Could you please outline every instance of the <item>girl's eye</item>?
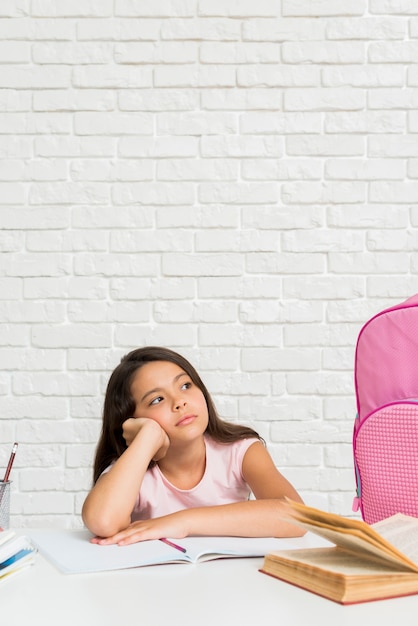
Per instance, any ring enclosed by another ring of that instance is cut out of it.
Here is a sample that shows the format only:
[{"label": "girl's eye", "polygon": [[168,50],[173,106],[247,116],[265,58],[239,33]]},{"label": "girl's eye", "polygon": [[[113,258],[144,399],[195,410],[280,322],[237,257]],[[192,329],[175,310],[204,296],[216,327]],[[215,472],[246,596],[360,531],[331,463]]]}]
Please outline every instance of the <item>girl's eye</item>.
[{"label": "girl's eye", "polygon": [[157,397],[150,402],[150,405],[155,405],[159,403],[159,402],[163,400],[164,399],[160,396],[158,397]]},{"label": "girl's eye", "polygon": [[186,382],[188,383],[184,383],[181,388],[184,389],[189,389],[192,385],[192,383],[190,382]]}]

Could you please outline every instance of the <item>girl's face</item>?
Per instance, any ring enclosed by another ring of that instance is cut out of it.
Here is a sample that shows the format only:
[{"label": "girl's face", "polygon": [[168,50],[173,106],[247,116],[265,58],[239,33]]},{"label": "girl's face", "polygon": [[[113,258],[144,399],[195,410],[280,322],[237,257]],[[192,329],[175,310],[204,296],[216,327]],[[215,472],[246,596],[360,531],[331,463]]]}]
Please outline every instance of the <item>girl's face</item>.
[{"label": "girl's face", "polygon": [[155,420],[169,436],[171,442],[180,439],[187,439],[202,435],[208,426],[208,411],[206,401],[202,392],[193,382],[189,375],[176,364],[166,361],[154,361],[141,366],[134,376],[131,387],[131,393],[136,405],[133,417],[149,418]]}]

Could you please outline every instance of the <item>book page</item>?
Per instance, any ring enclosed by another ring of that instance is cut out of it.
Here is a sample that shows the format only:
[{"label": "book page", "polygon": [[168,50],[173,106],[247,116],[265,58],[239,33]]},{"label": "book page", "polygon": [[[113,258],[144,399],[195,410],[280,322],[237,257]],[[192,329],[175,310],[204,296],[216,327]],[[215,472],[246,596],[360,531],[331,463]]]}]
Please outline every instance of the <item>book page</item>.
[{"label": "book page", "polygon": [[313,508],[293,501],[288,500],[284,507],[284,518],[331,541],[344,549],[356,551],[368,551],[371,556],[386,559],[393,564],[408,570],[418,571],[418,564],[409,558],[404,552],[395,546],[376,529],[359,520],[354,520]]},{"label": "book page", "polygon": [[86,530],[32,530],[29,535],[39,551],[64,573],[68,574],[123,569],[167,563],[189,563],[224,557],[248,557],[263,556],[269,551],[294,547],[294,543],[289,540],[270,538],[208,537],[190,537],[170,540],[186,549],[184,553],[158,540],[144,541],[124,546],[112,545],[102,546],[90,543],[92,535]]},{"label": "book page", "polygon": [[377,558],[390,567],[405,571],[418,571],[414,564],[409,562],[409,560],[398,555],[396,551],[388,551],[383,548],[379,544],[375,544],[356,530],[326,528],[325,526],[319,527],[315,526],[309,523],[301,522],[297,524],[307,529],[330,541],[340,548],[358,555],[361,559],[366,555],[375,559]]},{"label": "book page", "polygon": [[388,572],[394,574],[392,569],[382,568],[381,564],[377,561],[369,560],[362,555],[349,552],[336,547],[334,548],[316,548],[286,551],[278,551],[269,554],[267,558],[272,561],[279,562],[292,561],[295,565],[296,569],[300,563],[310,566],[316,570],[322,570],[322,574],[326,576],[326,571],[341,574],[345,576],[388,576]]},{"label": "book page", "polygon": [[125,546],[112,545],[104,546],[97,545],[90,542],[92,534],[85,530],[75,531],[57,530],[32,530],[29,534],[32,541],[42,554],[58,568],[63,574],[85,573],[130,568],[168,562],[191,561],[186,555],[158,540],[147,541]]},{"label": "book page", "polygon": [[418,518],[405,515],[399,513],[377,523],[372,526],[375,530],[394,546],[402,552],[418,565]]},{"label": "book page", "polygon": [[293,548],[296,543],[290,539],[268,538],[253,538],[221,536],[192,536],[177,540],[173,540],[182,545],[187,551],[188,557],[194,562],[209,560],[224,557],[262,557],[270,551],[282,549]]}]

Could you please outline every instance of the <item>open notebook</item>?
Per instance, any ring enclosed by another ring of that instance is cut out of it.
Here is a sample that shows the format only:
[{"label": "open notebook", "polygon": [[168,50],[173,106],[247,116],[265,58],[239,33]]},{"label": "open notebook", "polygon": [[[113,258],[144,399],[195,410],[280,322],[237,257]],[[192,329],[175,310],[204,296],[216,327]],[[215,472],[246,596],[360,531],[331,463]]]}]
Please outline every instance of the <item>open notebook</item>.
[{"label": "open notebook", "polygon": [[262,557],[270,551],[296,548],[300,546],[301,538],[295,539],[216,537],[190,537],[170,540],[186,549],[184,553],[159,540],[146,541],[126,546],[100,546],[90,543],[91,534],[85,530],[32,530],[29,534],[33,543],[46,558],[65,574],[83,573],[123,569],[169,563],[193,563],[220,558],[255,557]]}]

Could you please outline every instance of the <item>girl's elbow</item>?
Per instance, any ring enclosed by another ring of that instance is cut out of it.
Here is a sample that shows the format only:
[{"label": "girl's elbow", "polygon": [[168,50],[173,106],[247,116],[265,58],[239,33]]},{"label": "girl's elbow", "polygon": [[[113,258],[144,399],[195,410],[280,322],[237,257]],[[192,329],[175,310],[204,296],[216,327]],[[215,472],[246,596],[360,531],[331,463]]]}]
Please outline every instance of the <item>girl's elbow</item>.
[{"label": "girl's elbow", "polygon": [[101,533],[102,529],[100,523],[99,525],[95,515],[92,515],[90,511],[83,507],[82,513],[81,517],[83,522],[86,527],[93,535],[98,536],[106,536]]},{"label": "girl's elbow", "polygon": [[116,525],[112,520],[98,519],[91,519],[87,516],[83,518],[84,524],[91,533],[96,536],[105,538],[113,536],[123,528],[119,525]]},{"label": "girl's elbow", "polygon": [[84,506],[82,512],[82,518],[83,522],[89,531],[94,535],[100,537],[111,537],[128,525],[129,521],[125,526],[111,514],[107,514],[103,512],[98,513],[91,510],[89,506]]}]

